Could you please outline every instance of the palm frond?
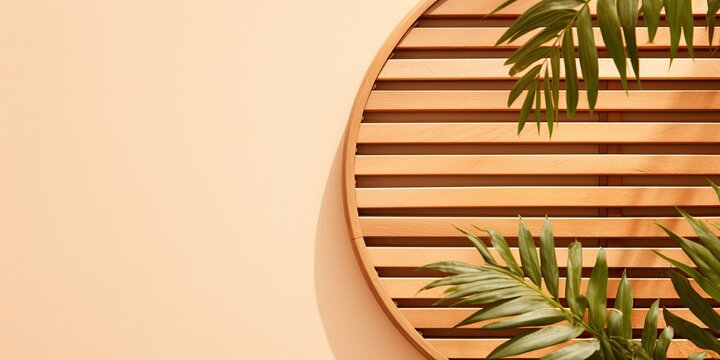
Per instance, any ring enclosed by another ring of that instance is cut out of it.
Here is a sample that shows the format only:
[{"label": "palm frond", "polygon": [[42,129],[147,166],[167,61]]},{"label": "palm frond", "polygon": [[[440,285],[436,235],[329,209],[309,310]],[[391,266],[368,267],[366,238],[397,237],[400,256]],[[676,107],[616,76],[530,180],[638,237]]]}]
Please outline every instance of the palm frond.
[{"label": "palm frond", "polygon": [[[481,305],[482,308],[461,321],[456,328],[484,321],[483,329],[520,329],[525,331],[507,341],[494,350],[488,358],[503,358],[553,346],[575,339],[582,333],[589,333],[595,340],[570,343],[546,355],[544,359],[583,359],[594,357],[613,359],[651,359],[653,354],[665,354],[667,347],[663,344],[672,332],[665,332],[665,338],[656,339],[658,303],[648,312],[642,342],[632,339],[631,317],[633,306],[632,286],[624,273],[618,289],[615,308],[606,316],[608,272],[604,249],[599,251],[586,294],[581,294],[580,287],[582,264],[582,244],[576,240],[569,247],[567,264],[568,268],[565,295],[569,308],[562,305],[558,288],[559,278],[552,225],[547,218],[540,233],[539,250],[535,244],[535,239],[524,221],[520,217],[518,237],[520,260],[516,260],[502,234],[492,229],[484,230],[489,237],[489,242],[502,259],[502,263],[493,259],[485,241],[469,231],[458,229],[470,240],[486,262],[480,265],[476,265],[453,261],[445,261],[427,265],[423,268],[441,271],[449,275],[426,285],[422,290],[445,286],[445,295],[437,304],[464,305]],[[589,320],[585,320],[587,312]]]}]

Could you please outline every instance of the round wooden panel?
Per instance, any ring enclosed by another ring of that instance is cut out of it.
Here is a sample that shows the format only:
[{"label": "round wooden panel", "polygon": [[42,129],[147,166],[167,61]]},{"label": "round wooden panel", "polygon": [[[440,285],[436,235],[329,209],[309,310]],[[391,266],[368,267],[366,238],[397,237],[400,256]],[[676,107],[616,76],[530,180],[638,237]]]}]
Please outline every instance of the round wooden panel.
[{"label": "round wooden panel", "polygon": [[[554,221],[561,277],[567,252],[563,247],[576,238],[584,244],[584,266],[589,270],[599,247],[606,247],[610,271],[609,298],[614,297],[621,271],[627,267],[635,291],[635,329],[641,329],[646,308],[656,298],[690,318],[662,270],[668,265],[650,251],[659,248],[676,258],[686,259],[656,225],[657,221],[690,238],[693,234],[671,206],[678,205],[697,215],[720,220],[717,202],[706,183],[706,176],[720,182],[720,61],[711,58],[703,23],[706,1],[694,1],[696,20],[696,61],[683,54],[668,68],[669,30],[661,26],[654,44],[647,43],[647,31],[640,27],[642,89],[636,83],[628,94],[620,89],[619,77],[603,47],[599,35],[601,91],[595,113],[590,114],[582,96],[577,115],[569,121],[561,112],[561,122],[550,141],[544,124],[539,132],[531,125],[517,136],[518,108],[505,106],[513,81],[502,64],[518,44],[493,46],[503,30],[532,3],[522,0],[492,16],[486,17],[502,0],[447,0],[424,2],[417,6],[392,34],[372,64],[358,94],[349,122],[345,150],[345,191],[348,219],[357,256],[369,283],[382,307],[404,335],[429,359],[483,359],[493,348],[517,332],[480,329],[481,324],[453,330],[453,326],[476,309],[433,307],[441,292],[416,292],[439,273],[415,270],[421,265],[440,260],[482,261],[452,224],[469,229],[474,225],[494,228],[505,234],[512,245],[516,245],[517,215],[523,215],[536,235],[546,214]],[[695,348],[685,340],[675,340],[669,354],[674,358],[685,358]],[[525,358],[536,358],[542,353],[530,353]]]}]

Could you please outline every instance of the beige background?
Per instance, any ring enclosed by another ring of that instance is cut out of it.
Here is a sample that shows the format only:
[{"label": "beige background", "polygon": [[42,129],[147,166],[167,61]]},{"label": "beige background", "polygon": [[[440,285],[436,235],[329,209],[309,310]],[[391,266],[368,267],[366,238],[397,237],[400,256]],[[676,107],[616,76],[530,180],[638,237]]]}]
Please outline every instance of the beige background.
[{"label": "beige background", "polygon": [[418,355],[390,324],[366,287],[350,250],[341,202],[339,148],[354,94],[378,47],[417,0],[311,1],[207,0],[0,0],[0,359],[419,359]]}]

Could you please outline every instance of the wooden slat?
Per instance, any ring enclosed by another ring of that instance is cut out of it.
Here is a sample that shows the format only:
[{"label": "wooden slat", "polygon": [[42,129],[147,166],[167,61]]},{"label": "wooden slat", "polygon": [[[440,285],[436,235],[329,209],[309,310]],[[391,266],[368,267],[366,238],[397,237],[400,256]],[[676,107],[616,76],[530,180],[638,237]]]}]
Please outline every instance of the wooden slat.
[{"label": "wooden slat", "polygon": [[[439,299],[445,296],[444,292],[445,288],[434,288],[418,293],[419,290],[432,281],[439,279],[437,278],[381,278],[381,282],[383,287],[391,298],[398,299]],[[634,298],[639,299],[679,299],[670,280],[665,278],[635,278],[629,280],[632,284]],[[614,278],[610,278],[607,284],[607,293],[609,298],[614,298],[621,279]],[[704,298],[711,299],[691,278],[690,281],[691,285]],[[565,284],[565,279],[561,278],[559,284],[559,296],[564,298]],[[581,282],[581,293],[585,293],[589,279],[584,278]]]},{"label": "wooden slat", "polygon": [[[528,33],[512,43],[505,43],[495,46],[496,42],[507,29],[503,27],[430,27],[426,28],[416,27],[409,31],[397,46],[397,50],[440,49],[467,50],[474,49],[516,49],[526,43],[537,31]],[[642,50],[665,50],[670,48],[670,33],[668,27],[659,27],[654,42],[650,43],[646,28],[637,28],[638,48]],[[708,35],[704,27],[695,27],[693,34],[693,47],[697,49],[709,47]],[[604,49],[605,45],[598,27],[593,29],[595,42],[598,48]],[[685,49],[686,45],[683,37],[680,41],[680,47]],[[714,35],[713,44],[717,42],[718,35]],[[575,39],[579,38],[575,34]]]},{"label": "wooden slat", "polygon": [[551,139],[548,135],[546,126],[541,127],[541,134],[531,131],[524,131],[520,135],[516,134],[517,124],[513,123],[367,123],[361,125],[358,140],[358,144],[444,144],[448,143],[473,144],[498,144],[543,143],[550,144],[573,143],[661,143],[665,144],[676,143],[720,143],[720,123],[634,123],[587,122],[583,123],[562,123],[560,131],[555,131]]},{"label": "wooden slat", "polygon": [[[446,247],[369,247],[368,251],[375,267],[403,267],[416,268],[431,263],[448,260],[461,261],[476,264],[482,264],[483,260],[476,249],[472,248]],[[643,248],[606,248],[606,253],[608,268],[630,268],[634,267],[651,268],[665,268],[670,267],[669,263],[655,254],[651,249]],[[583,267],[589,268],[593,267],[598,252],[598,248],[583,248]],[[678,249],[662,249],[661,253],[686,264],[692,265],[692,263],[684,252]],[[558,267],[567,267],[568,250],[564,248],[556,248]],[[500,263],[505,264],[494,249],[489,250]],[[516,248],[510,249],[518,260],[520,258]]]},{"label": "wooden slat", "polygon": [[[426,339],[432,346],[449,358],[458,359],[472,359],[485,358],[494,349],[508,339]],[[685,340],[673,340],[669,347],[668,355],[668,359],[685,359],[691,354],[700,350],[692,343]],[[537,359],[557,348],[570,344],[569,342],[558,345],[516,356],[510,358]],[[717,357],[707,356],[708,359]],[[578,342],[584,340],[574,340]]]},{"label": "wooden slat", "polygon": [[[517,234],[518,224],[517,218],[509,218],[449,217],[378,217],[360,216],[360,223],[364,237],[463,237],[453,226],[470,229],[474,225],[484,228],[492,228],[503,234]],[[696,236],[692,229],[683,218],[552,218],[555,237],[591,238],[668,237],[656,224],[662,224],[682,236]],[[533,234],[539,234],[544,221],[542,218],[523,218]],[[702,218],[717,223],[720,219],[716,217]]]},{"label": "wooden slat", "polygon": [[714,155],[570,155],[399,155],[364,155],[356,157],[356,175],[529,175],[671,175],[711,175],[720,174],[720,156]]},{"label": "wooden slat", "polygon": [[[505,59],[392,59],[388,61],[377,79],[385,81],[392,80],[513,80],[508,74],[509,66],[504,65]],[[720,78],[720,59],[675,59],[671,67],[669,59],[640,59],[641,76],[643,80],[660,80],[664,79],[677,80],[703,80]],[[601,80],[619,80],[620,76],[612,60],[605,58],[599,60],[599,76]],[[564,66],[561,64],[561,77],[564,78]],[[632,69],[628,69],[628,73],[632,76]],[[577,74],[582,79],[582,73]]]},{"label": "wooden slat", "polygon": [[[403,308],[399,310],[410,322],[415,328],[428,329],[447,329],[452,328],[479,309],[457,308]],[[689,309],[685,308],[671,309],[674,314],[703,328],[707,328]],[[634,308],[632,315],[632,325],[634,329],[642,329],[644,325],[644,319],[649,309]],[[480,328],[496,320],[489,320],[461,327],[463,328]],[[658,326],[663,329],[666,326],[662,311],[658,313]]]},{"label": "wooden slat", "polygon": [[361,188],[356,190],[358,208],[456,208],[479,207],[642,207],[665,206],[717,206],[718,200],[713,189],[709,187],[448,187],[428,187],[426,188]]},{"label": "wooden slat", "polygon": [[[473,0],[441,0],[426,11],[425,16],[431,17],[444,16],[454,17],[459,16],[465,17],[472,16],[484,16],[489,14],[499,5],[504,2],[500,0],[481,1]],[[519,0],[511,5],[497,12],[496,15],[506,17],[516,17],[522,14],[533,5],[539,2],[536,0]],[[707,4],[705,0],[692,0],[693,14],[699,17],[704,17],[707,10]],[[595,14],[596,5],[596,0],[591,0],[590,5],[591,13]]]},{"label": "wooden slat", "polygon": [[[523,101],[517,101],[508,108],[507,103],[509,91],[469,91],[444,90],[436,91],[409,91],[377,90],[372,92],[366,105],[366,111],[498,111],[519,110]],[[720,110],[720,90],[669,90],[647,91],[616,91],[606,90],[599,93],[595,111],[633,111],[650,110],[654,111],[669,110]],[[588,110],[588,105],[585,92],[581,91],[579,96],[578,110]],[[559,103],[561,109],[565,109],[565,92],[561,90]]]}]

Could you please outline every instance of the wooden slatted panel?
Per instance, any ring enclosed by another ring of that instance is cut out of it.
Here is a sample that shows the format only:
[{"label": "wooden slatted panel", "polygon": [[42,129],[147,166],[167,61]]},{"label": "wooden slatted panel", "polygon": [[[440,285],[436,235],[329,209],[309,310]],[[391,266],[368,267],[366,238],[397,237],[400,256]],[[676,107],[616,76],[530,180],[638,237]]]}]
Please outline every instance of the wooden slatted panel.
[{"label": "wooden slatted panel", "polygon": [[[482,263],[482,259],[475,248],[443,247],[370,247],[369,251],[376,267],[400,267],[417,268],[427,264],[452,259],[472,263]],[[607,263],[609,268],[620,268],[635,267],[641,264],[645,268],[667,268],[667,262],[656,255],[651,249],[643,248],[606,248]],[[680,249],[667,249],[658,251],[685,264],[692,265],[689,259]],[[588,268],[593,266],[598,252],[597,248],[585,248],[582,266]],[[567,249],[559,247],[556,251],[559,267],[567,267]],[[491,249],[492,253],[500,264],[504,264],[497,252]],[[519,259],[518,249],[512,249],[512,253]]]},{"label": "wooden slatted panel", "polygon": [[491,175],[520,175],[524,174],[549,175],[660,175],[685,174],[705,175],[716,174],[720,166],[720,156],[714,155],[536,155],[418,155],[384,155],[374,156],[366,155],[356,157],[356,174],[361,175]]},{"label": "wooden slatted panel", "polygon": [[[504,234],[512,234],[517,233],[517,218],[441,217],[360,216],[360,223],[365,237],[459,237],[463,236],[452,225],[469,229],[476,225],[480,225],[487,228],[492,228]],[[656,224],[661,224],[671,229],[681,236],[690,237],[694,235],[693,229],[680,218],[661,218],[657,217],[647,218],[614,217],[609,218],[587,218],[552,218],[555,236],[560,237],[595,238],[627,238],[630,243],[632,238],[647,237],[664,237],[665,233]],[[544,219],[536,218],[525,218],[526,223],[533,233],[538,235],[542,226]],[[712,222],[720,222],[719,217],[705,219]]]},{"label": "wooden slatted panel", "polygon": [[[436,308],[407,308],[401,310],[402,314],[417,328],[422,329],[449,329],[479,310],[475,308]],[[644,325],[644,320],[649,309],[643,308],[635,308],[632,315],[632,323],[633,329],[642,329]],[[673,309],[674,314],[695,324],[703,328],[707,328],[688,308]],[[493,321],[484,321],[474,324],[468,325],[467,328],[474,329],[480,328],[492,322]],[[659,326],[664,327],[665,325],[663,314],[659,311],[658,318]]]},{"label": "wooden slatted panel", "polygon": [[[427,341],[449,358],[466,359],[484,358],[495,348],[508,339],[432,339]],[[690,342],[681,340],[674,340],[669,347],[668,356],[669,359],[686,359],[689,354],[699,351],[697,347]],[[535,359],[539,358],[553,350],[570,343],[564,343],[559,345],[541,350],[533,351],[521,356],[510,357],[510,358],[531,359]]]},{"label": "wooden slatted panel", "polygon": [[[385,65],[377,80],[383,81],[398,80],[512,80],[508,73],[510,66],[504,65],[505,59],[391,59]],[[641,76],[643,80],[677,79],[700,80],[710,79],[720,76],[720,62],[713,59],[675,59],[670,67],[670,59],[640,59]],[[609,80],[619,80],[620,76],[611,59],[602,59],[599,63],[599,73],[600,79]],[[561,78],[564,78],[564,65],[561,65]],[[580,68],[579,59],[576,67]],[[577,75],[582,79],[582,72]]]},{"label": "wooden slatted panel", "polygon": [[[372,92],[366,106],[366,111],[479,111],[496,111],[519,110],[522,104],[518,100],[508,108],[507,101],[510,91],[474,91],[470,90],[456,91],[451,90],[429,91],[397,91],[379,90]],[[714,90],[666,90],[664,91],[604,91],[599,94],[596,106],[596,111],[615,111],[666,110],[675,111],[682,110],[699,111],[703,110],[707,111],[720,110],[720,91]],[[578,110],[587,110],[588,106],[585,91],[580,91],[580,98],[578,104]],[[560,109],[564,109],[565,103],[565,92],[560,90],[559,104]]]},{"label": "wooden slatted panel", "polygon": [[[418,293],[419,290],[430,282],[440,278],[425,278],[421,277],[405,278],[400,277],[398,278],[380,278],[385,291],[393,298],[402,299],[441,299],[444,295],[444,288],[435,288]],[[674,290],[671,281],[665,278],[638,278],[630,280],[633,288],[634,299],[654,299],[658,298],[667,299],[680,299]],[[607,286],[607,297],[614,298],[621,280],[617,278],[609,278]],[[703,298],[711,299],[691,278],[691,284]],[[564,299],[565,283],[565,279],[561,278],[559,284],[559,296]],[[588,279],[583,279],[581,283],[582,294],[586,291],[587,287]]]},{"label": "wooden slatted panel", "polygon": [[711,144],[720,143],[720,124],[716,123],[604,123],[562,123],[562,130],[554,133],[551,139],[546,127],[542,127],[540,136],[528,131],[516,134],[517,125],[513,123],[406,123],[400,124],[384,123],[367,123],[361,125],[358,140],[358,144],[515,144],[519,142],[537,144],[563,144],[596,142],[600,143],[683,144],[691,143],[700,144]]},{"label": "wooden slatted panel", "polygon": [[418,208],[471,207],[634,207],[661,206],[717,206],[717,200],[714,196],[714,190],[708,187],[701,188],[691,187],[527,187],[488,187],[444,188],[437,187],[433,188],[377,188],[357,190],[358,208]]},{"label": "wooden slatted panel", "polygon": [[[495,50],[516,49],[533,36],[537,32],[531,32],[521,37],[516,41],[495,46],[496,41],[505,32],[506,28],[491,27],[479,28],[455,27],[434,27],[432,28],[415,28],[410,31],[397,46],[397,50],[420,49],[491,49]],[[637,28],[638,49],[647,50],[669,49],[670,32],[668,28],[659,28],[653,43],[649,42],[646,28]],[[693,47],[700,49],[709,47],[708,37],[704,27],[696,27],[693,32]],[[604,49],[604,43],[599,29],[594,28],[594,38],[599,49]],[[686,47],[684,37],[680,42],[680,47]],[[715,37],[713,43],[718,42]]]},{"label": "wooden slatted panel", "polygon": [[[438,16],[483,17],[490,14],[502,1],[450,0],[440,0],[426,12],[425,16],[431,17]],[[512,17],[516,17],[522,14],[531,6],[538,2],[528,0],[520,0],[497,12],[495,16]],[[692,0],[693,13],[699,17],[704,16],[707,10],[707,2],[704,0]],[[596,0],[591,0],[590,5],[591,13],[594,14]]]},{"label": "wooden slatted panel", "polygon": [[[513,82],[504,63],[508,56],[534,34],[496,47],[495,42],[510,23],[536,0],[521,0],[489,18],[484,17],[503,0],[440,0],[430,7],[403,36],[397,36],[387,57],[378,61],[357,102],[347,146],[348,207],[359,256],[381,301],[402,330],[431,359],[481,359],[508,338],[508,333],[479,329],[480,323],[461,330],[452,327],[477,308],[427,307],[441,295],[442,289],[416,293],[438,274],[415,269],[430,262],[453,260],[481,263],[481,257],[452,225],[472,230],[474,226],[499,230],[514,244],[517,228],[517,214],[522,215],[534,235],[539,233],[547,212],[560,245],[576,239],[584,244],[583,261],[586,276],[600,247],[605,247],[611,272],[608,294],[612,302],[621,270],[627,268],[641,307],[658,298],[682,317],[698,322],[688,309],[682,306],[663,270],[669,265],[652,251],[660,248],[663,253],[689,264],[687,256],[669,240],[658,223],[690,239],[696,234],[672,208],[673,204],[684,207],[710,222],[720,223],[718,200],[705,184],[705,177],[720,179],[720,60],[710,57],[706,30],[701,25],[707,5],[706,0],[692,0],[696,16],[694,39],[697,59],[691,61],[682,51],[669,67],[669,28],[660,26],[654,43],[648,43],[647,28],[638,28],[643,85],[632,84],[630,92],[621,91],[618,73],[608,56],[598,29],[593,29],[599,49],[601,88],[595,114],[589,114],[584,92],[580,94],[579,112],[568,122],[563,114],[551,140],[544,124],[538,134],[534,126],[518,134],[516,121],[521,100],[509,107],[506,100]],[[669,358],[685,358],[697,348],[686,340],[673,341]],[[647,309],[639,308],[633,313],[633,326],[639,333]],[[567,250],[558,244],[557,253],[561,276],[565,275]],[[547,351],[523,354],[522,358],[536,358]],[[560,107],[566,103],[561,91]]]}]

